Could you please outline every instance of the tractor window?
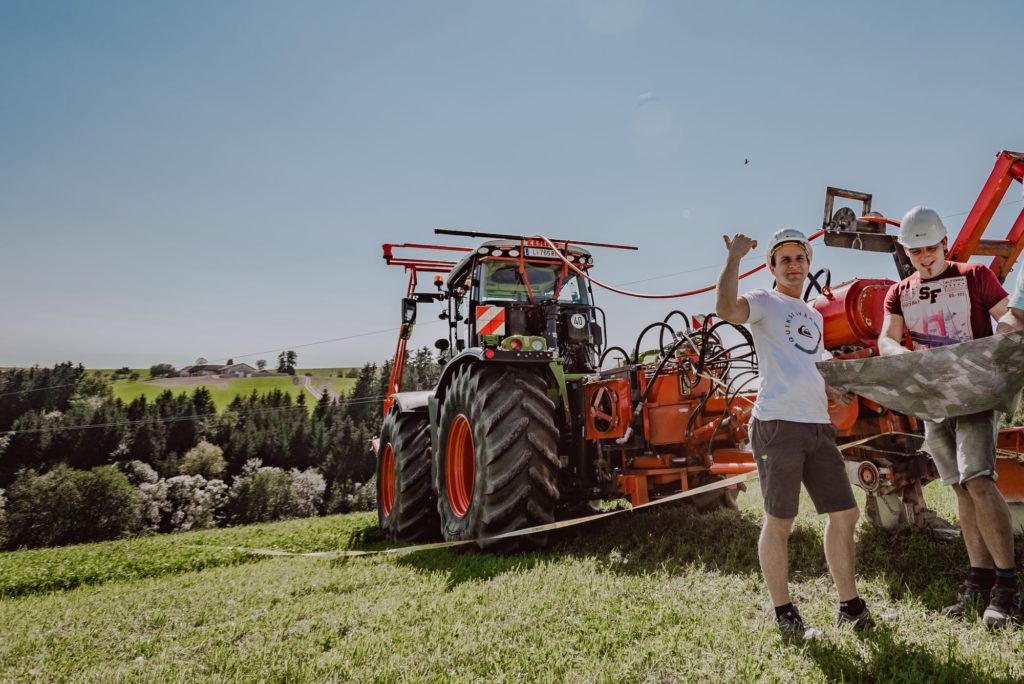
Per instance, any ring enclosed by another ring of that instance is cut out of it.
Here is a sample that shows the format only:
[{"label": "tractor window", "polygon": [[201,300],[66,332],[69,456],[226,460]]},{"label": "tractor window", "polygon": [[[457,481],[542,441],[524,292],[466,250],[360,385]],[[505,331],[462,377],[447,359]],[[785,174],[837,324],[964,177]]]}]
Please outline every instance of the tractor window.
[{"label": "tractor window", "polygon": [[[557,263],[546,264],[526,263],[526,273],[535,301],[552,300],[561,280],[558,301],[589,304],[586,287],[579,276],[570,270],[562,281],[561,278],[561,264]],[[503,261],[483,261],[482,300],[529,301],[527,286],[522,277],[518,263]]]}]

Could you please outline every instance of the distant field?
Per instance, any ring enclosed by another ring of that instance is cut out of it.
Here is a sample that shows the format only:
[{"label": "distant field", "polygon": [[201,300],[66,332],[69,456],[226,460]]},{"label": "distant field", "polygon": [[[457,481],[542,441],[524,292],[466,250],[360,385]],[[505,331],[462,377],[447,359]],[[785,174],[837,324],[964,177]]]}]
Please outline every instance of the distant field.
[{"label": "distant field", "polygon": [[340,378],[348,376],[351,373],[358,373],[360,369],[356,368],[303,368],[295,370],[297,374],[302,375],[309,373],[316,377],[333,377]]},{"label": "distant field", "polygon": [[[288,393],[294,398],[307,391],[300,385],[293,385],[291,377],[269,377],[267,378],[243,378],[230,380],[215,378],[180,378],[165,380],[133,381],[127,380],[119,380],[112,383],[114,395],[127,403],[143,395],[150,401],[169,389],[174,394],[186,393],[190,394],[203,385],[210,391],[217,409],[224,410],[236,396],[249,394],[254,390],[261,394],[277,389]],[[307,392],[306,401],[313,399]]]},{"label": "distant field", "polygon": [[[359,372],[359,368],[334,367],[332,368],[300,368],[296,370],[296,375],[304,375],[308,373],[315,377],[332,378],[343,378],[351,374]],[[108,378],[114,374],[117,369],[87,369],[88,373],[101,375]],[[132,368],[132,372],[138,373],[140,380],[146,380],[150,379],[149,368]]]},{"label": "distant field", "polygon": [[[127,403],[143,395],[150,401],[169,389],[173,394],[192,393],[197,387],[204,386],[210,391],[218,411],[225,409],[236,396],[251,394],[254,390],[261,394],[276,390],[289,393],[294,399],[305,392],[307,402],[311,404],[317,399],[300,385],[294,385],[291,377],[273,377],[226,379],[210,377],[199,378],[180,378],[149,380],[117,380],[112,382],[114,395]],[[321,387],[328,386],[333,393],[338,394],[350,391],[355,383],[355,379],[313,375],[312,382],[314,392],[319,393]],[[295,377],[303,377],[304,371]]]}]

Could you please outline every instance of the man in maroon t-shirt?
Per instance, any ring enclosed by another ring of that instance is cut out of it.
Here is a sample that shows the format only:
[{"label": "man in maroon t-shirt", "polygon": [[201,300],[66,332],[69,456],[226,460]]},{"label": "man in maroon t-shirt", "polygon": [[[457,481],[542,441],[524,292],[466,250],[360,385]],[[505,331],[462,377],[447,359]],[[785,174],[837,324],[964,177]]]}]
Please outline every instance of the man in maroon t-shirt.
[{"label": "man in maroon t-shirt", "polygon": [[[995,465],[996,413],[986,412],[925,422],[925,443],[944,484],[952,485],[957,495],[961,528],[971,567],[958,602],[942,610],[947,616],[964,615],[971,607],[986,603],[982,621],[992,627],[1002,627],[1020,611],[1015,567],[1012,525],[1009,509],[995,485]],[[934,210],[918,206],[908,212],[902,220],[899,241],[917,272],[891,287],[885,300],[885,317],[877,345],[882,356],[912,352],[901,343],[908,333],[914,350],[954,344],[993,335],[992,318],[999,319],[1007,312],[1008,296],[991,270],[980,264],[948,262],[945,257],[947,243],[945,226]]]}]

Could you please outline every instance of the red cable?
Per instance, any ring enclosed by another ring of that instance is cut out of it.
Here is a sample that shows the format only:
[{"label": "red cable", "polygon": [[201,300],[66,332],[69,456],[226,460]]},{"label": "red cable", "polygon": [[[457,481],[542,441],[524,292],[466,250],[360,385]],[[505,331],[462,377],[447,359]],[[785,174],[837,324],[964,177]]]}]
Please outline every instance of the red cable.
[{"label": "red cable", "polygon": [[[530,238],[544,241],[569,268],[589,281],[605,289],[628,296],[649,299],[658,299],[681,298],[709,292],[717,289],[717,285],[711,285],[698,289],[686,292],[666,294],[649,294],[632,292],[620,289],[601,282],[589,276],[566,258],[550,239],[541,235],[537,235]],[[737,279],[743,279],[765,268],[767,264],[762,264],[742,274]],[[808,241],[812,241],[824,234],[825,230],[820,230],[808,237]]]}]

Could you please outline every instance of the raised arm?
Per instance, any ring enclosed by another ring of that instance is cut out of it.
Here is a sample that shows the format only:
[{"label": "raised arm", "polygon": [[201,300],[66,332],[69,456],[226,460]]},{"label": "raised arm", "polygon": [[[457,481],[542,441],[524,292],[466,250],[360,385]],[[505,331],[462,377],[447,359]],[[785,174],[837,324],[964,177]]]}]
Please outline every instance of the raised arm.
[{"label": "raised arm", "polygon": [[750,313],[749,304],[746,299],[738,297],[738,287],[739,265],[742,258],[756,246],[757,242],[739,232],[731,240],[727,235],[722,235],[728,250],[728,255],[718,280],[716,294],[716,314],[722,319],[734,324],[742,324],[748,320]]}]

